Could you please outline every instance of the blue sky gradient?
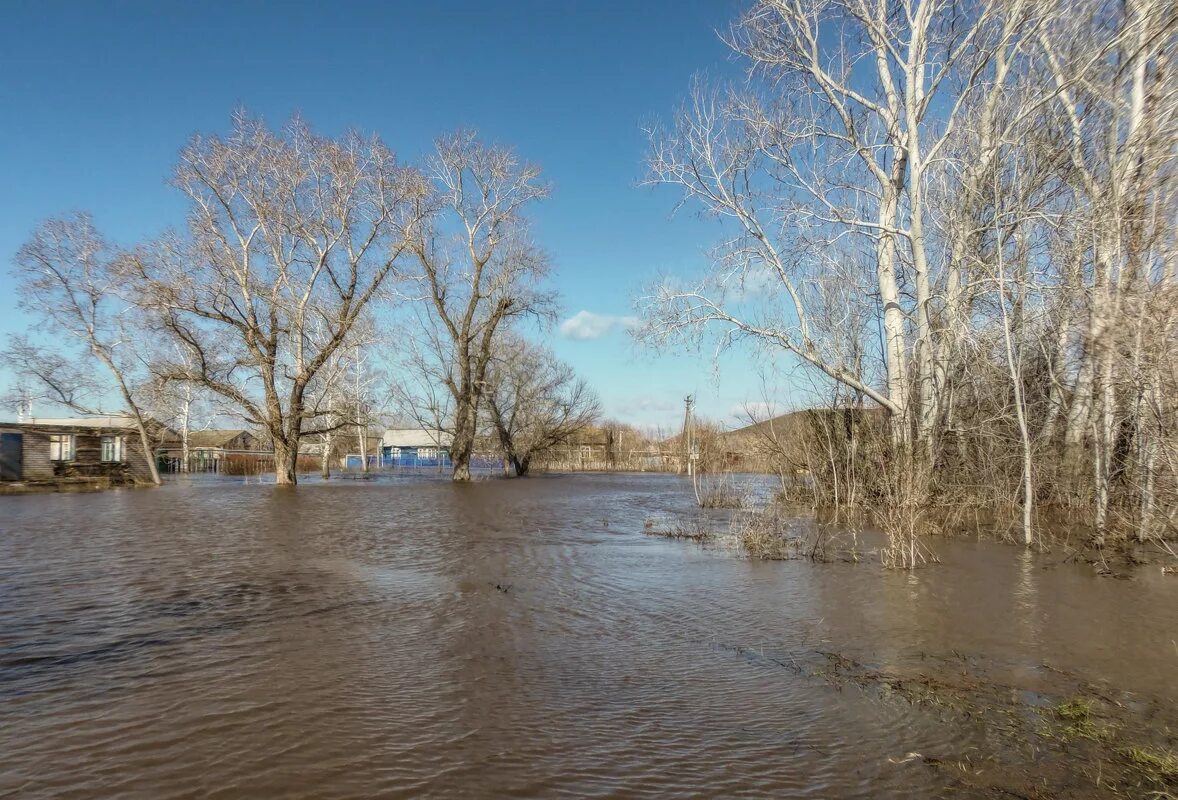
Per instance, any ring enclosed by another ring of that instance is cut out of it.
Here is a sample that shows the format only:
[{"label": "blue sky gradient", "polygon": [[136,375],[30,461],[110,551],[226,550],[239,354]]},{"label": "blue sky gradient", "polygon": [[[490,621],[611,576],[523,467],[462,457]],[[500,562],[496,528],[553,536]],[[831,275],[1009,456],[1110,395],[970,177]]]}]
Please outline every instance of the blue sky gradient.
[{"label": "blue sky gradient", "polygon": [[672,218],[674,192],[639,187],[646,148],[643,124],[670,117],[696,72],[739,80],[742,72],[716,34],[740,13],[736,0],[631,2],[239,3],[120,2],[102,3],[8,3],[0,13],[0,82],[2,185],[0,192],[0,338],[22,330],[28,322],[16,311],[10,272],[13,255],[39,222],[54,214],[87,209],[108,238],[126,245],[183,222],[184,203],[166,183],[178,150],[195,131],[226,131],[233,107],[244,106],[276,126],[297,111],[319,132],[333,135],[351,127],[378,133],[403,159],[419,160],[438,134],[461,126],[477,128],[485,138],[512,145],[525,157],[540,164],[554,187],[553,197],[534,211],[536,237],[552,253],[566,323],[550,332],[551,345],[599,390],[607,413],[639,424],[673,426],[681,419],[682,396],[695,391],[701,414],[728,420],[739,405],[764,399],[750,354],[732,354],[714,373],[709,355],[660,356],[636,350],[623,329],[639,287],[661,273],[696,273],[706,262],[705,250],[717,235],[716,224],[685,211]]}]

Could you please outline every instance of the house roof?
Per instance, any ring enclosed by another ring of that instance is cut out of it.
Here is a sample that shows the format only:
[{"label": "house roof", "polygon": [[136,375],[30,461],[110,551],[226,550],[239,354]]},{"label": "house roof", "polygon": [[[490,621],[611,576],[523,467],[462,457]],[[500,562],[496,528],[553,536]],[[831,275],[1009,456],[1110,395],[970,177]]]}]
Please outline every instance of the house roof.
[{"label": "house roof", "polygon": [[247,431],[239,429],[225,430],[213,430],[191,431],[188,438],[190,447],[225,447],[231,441]]},{"label": "house roof", "polygon": [[[53,431],[53,429],[70,430],[82,430],[134,432],[136,428],[135,418],[128,414],[106,414],[81,417],[36,417],[14,422],[0,422],[2,427],[31,428]],[[157,440],[170,441],[179,437],[176,432],[152,418],[145,418],[145,424],[150,435]]]},{"label": "house roof", "polygon": [[419,429],[390,429],[385,431],[380,441],[383,447],[436,447],[449,448],[452,442],[452,437],[449,433],[442,431]]},{"label": "house roof", "polygon": [[62,427],[115,429],[132,428],[136,425],[134,416],[122,414],[111,414],[82,417],[48,418],[42,417],[29,418],[26,424],[41,426],[58,426]]}]

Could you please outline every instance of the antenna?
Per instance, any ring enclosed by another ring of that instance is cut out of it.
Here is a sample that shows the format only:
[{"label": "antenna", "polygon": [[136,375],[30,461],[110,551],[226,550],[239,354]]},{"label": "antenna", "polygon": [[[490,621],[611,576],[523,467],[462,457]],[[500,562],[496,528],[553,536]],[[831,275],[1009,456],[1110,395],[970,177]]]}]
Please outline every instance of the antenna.
[{"label": "antenna", "polygon": [[18,422],[23,423],[32,421],[32,400],[29,392],[27,386],[23,385],[18,388],[19,397],[17,407],[17,414]]}]

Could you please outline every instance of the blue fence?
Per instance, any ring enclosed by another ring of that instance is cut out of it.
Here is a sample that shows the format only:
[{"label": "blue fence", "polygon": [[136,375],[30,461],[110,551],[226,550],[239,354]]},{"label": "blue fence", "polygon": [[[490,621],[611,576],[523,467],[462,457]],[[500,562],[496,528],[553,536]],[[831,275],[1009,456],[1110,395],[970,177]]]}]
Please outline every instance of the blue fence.
[{"label": "blue fence", "polygon": [[[367,457],[369,470],[390,469],[430,469],[445,471],[452,468],[452,462],[448,452],[430,457],[423,457],[411,452],[394,455],[371,455]],[[498,457],[473,455],[471,459],[471,468],[479,470],[503,470],[503,459]],[[346,470],[360,470],[364,461],[359,454],[348,454],[345,460]]]}]

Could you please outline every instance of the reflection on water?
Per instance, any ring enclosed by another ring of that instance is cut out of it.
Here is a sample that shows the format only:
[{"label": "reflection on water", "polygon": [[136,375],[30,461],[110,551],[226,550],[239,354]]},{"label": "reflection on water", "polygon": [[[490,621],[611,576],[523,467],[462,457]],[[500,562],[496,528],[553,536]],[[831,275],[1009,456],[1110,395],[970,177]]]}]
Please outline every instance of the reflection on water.
[{"label": "reflection on water", "polygon": [[28,797],[142,797],[699,796],[903,797],[944,793],[940,773],[902,760],[909,751],[952,754],[982,745],[986,732],[946,724],[920,707],[880,703],[782,668],[794,654],[827,649],[890,668],[957,651],[985,659],[991,674],[1030,685],[1046,663],[1147,696],[1174,700],[1178,645],[1158,647],[1174,637],[1178,582],[1148,572],[1131,582],[1094,578],[1088,569],[977,542],[938,545],[944,564],[912,574],[886,573],[873,564],[766,563],[641,534],[645,516],[688,506],[688,486],[673,476],[558,476],[455,486],[443,481],[312,484],[291,491],[257,484],[175,485],[158,490],[0,499],[0,794]]}]

